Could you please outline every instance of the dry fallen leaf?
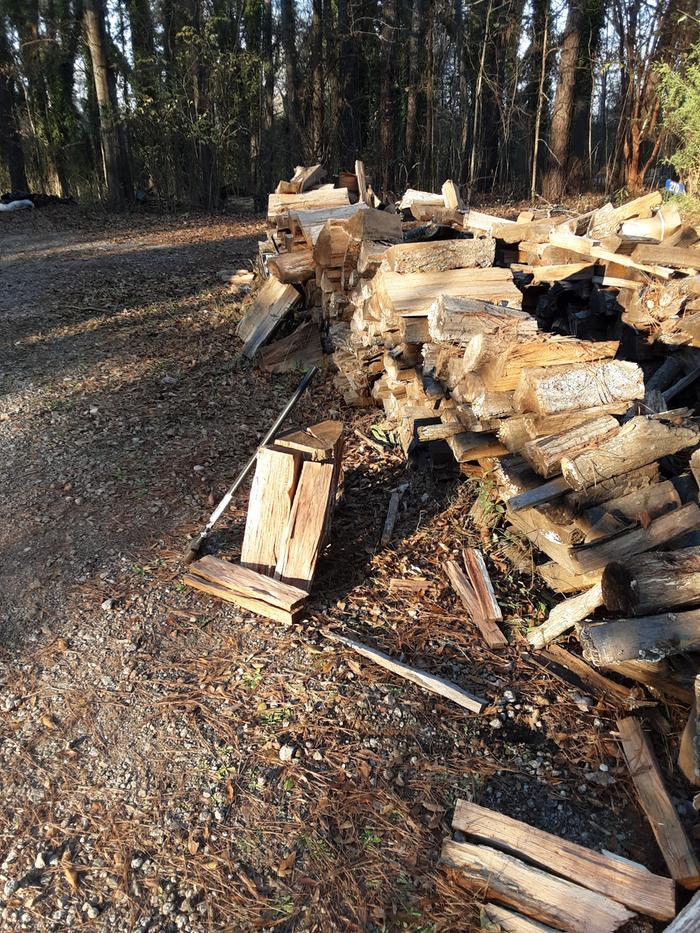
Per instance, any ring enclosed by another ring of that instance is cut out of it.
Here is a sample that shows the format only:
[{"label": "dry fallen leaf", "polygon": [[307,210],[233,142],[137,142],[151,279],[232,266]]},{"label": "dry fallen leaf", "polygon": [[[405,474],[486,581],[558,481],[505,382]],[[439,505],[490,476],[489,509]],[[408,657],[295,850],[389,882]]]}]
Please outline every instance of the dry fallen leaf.
[{"label": "dry fallen leaf", "polygon": [[61,867],[64,875],[69,885],[75,893],[78,889],[78,883],[79,879],[78,872],[71,863],[69,850],[65,850],[61,858]]},{"label": "dry fallen leaf", "polygon": [[278,867],[277,871],[280,876],[283,876],[291,872],[295,864],[296,858],[296,851],[292,851],[289,855],[282,859]]},{"label": "dry fallen leaf", "polygon": [[235,792],[233,784],[232,778],[229,777],[225,784],[225,791],[226,799],[228,803],[232,803],[235,796]]}]

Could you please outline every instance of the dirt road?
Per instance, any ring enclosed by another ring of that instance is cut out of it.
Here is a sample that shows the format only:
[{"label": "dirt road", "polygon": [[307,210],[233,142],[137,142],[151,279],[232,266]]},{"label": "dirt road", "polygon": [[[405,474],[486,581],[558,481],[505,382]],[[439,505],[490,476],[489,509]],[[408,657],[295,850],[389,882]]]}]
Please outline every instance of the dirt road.
[{"label": "dirt road", "polygon": [[[241,310],[215,276],[219,268],[244,265],[254,257],[259,223],[218,218],[105,217],[59,208],[0,217],[0,925],[3,930],[423,930],[469,930],[476,916],[470,898],[449,884],[436,864],[455,798],[466,795],[588,844],[598,844],[651,861],[642,836],[623,814],[627,799],[610,734],[613,723],[608,707],[581,714],[570,688],[519,659],[514,649],[497,656],[483,649],[445,585],[440,561],[466,543],[482,543],[503,573],[497,584],[512,635],[543,611],[528,577],[510,572],[497,537],[468,519],[478,488],[408,469],[398,453],[377,451],[359,436],[379,416],[345,410],[328,380],[321,380],[299,410],[300,422],[340,415],[348,426],[345,490],[307,621],[286,630],[183,589],[178,559],[187,533],[195,531],[281,407],[297,378],[267,378],[239,358],[234,331]],[[491,703],[481,720],[367,667],[325,641],[318,630],[333,623],[414,664],[451,678]],[[400,481],[410,483],[393,545],[376,548],[391,491]],[[214,544],[225,553],[236,553],[246,513],[243,495]],[[424,577],[428,590],[418,599],[401,594],[390,581]]]}]

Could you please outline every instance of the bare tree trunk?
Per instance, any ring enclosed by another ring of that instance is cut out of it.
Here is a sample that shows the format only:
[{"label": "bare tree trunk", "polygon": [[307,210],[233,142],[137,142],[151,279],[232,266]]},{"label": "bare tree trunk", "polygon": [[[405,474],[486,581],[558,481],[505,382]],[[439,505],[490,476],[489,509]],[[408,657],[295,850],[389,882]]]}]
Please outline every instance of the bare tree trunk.
[{"label": "bare tree trunk", "polygon": [[350,34],[348,11],[348,4],[352,0],[337,0],[337,30],[339,42],[337,64],[337,105],[336,114],[338,157],[339,168],[350,171],[358,154],[359,145],[357,140],[356,123],[352,103],[357,97],[357,88],[353,87],[353,71],[351,65],[355,52]]},{"label": "bare tree trunk", "polygon": [[434,128],[435,106],[435,46],[434,42],[435,22],[435,0],[428,0],[427,35],[427,51],[424,82],[425,86],[426,108],[426,128],[422,160],[423,170],[421,174],[424,185],[433,191],[434,185],[434,163],[435,149]]},{"label": "bare tree trunk", "polygon": [[0,149],[10,177],[10,187],[13,192],[26,192],[28,188],[24,157],[15,115],[15,100],[14,67],[5,31],[5,22],[0,17]]},{"label": "bare tree trunk", "polygon": [[395,142],[396,138],[397,107],[396,94],[397,89],[396,70],[396,53],[398,22],[397,0],[384,0],[382,9],[383,17],[381,36],[381,67],[379,117],[379,159],[383,192],[388,193],[394,186],[394,168],[396,160]]},{"label": "bare tree trunk", "polygon": [[476,182],[478,152],[479,148],[479,131],[481,115],[481,107],[487,49],[490,38],[489,34],[492,9],[492,0],[489,0],[486,11],[483,37],[479,59],[479,63],[474,94],[472,130],[471,148],[470,152],[467,196],[470,203]]},{"label": "bare tree trunk", "polygon": [[274,82],[273,48],[272,43],[272,0],[263,0],[262,49],[263,63],[264,93],[265,99],[264,103],[263,136],[262,148],[264,154],[263,163],[263,170],[261,174],[261,195],[272,190],[273,172],[274,165],[273,152]]},{"label": "bare tree trunk", "polygon": [[114,209],[122,209],[126,202],[126,193],[122,184],[117,116],[110,95],[107,56],[105,13],[103,0],[85,0],[85,23],[99,112],[103,168],[109,206]]},{"label": "bare tree trunk", "polygon": [[583,0],[571,0],[561,47],[559,70],[557,85],[553,108],[550,133],[548,165],[543,178],[543,195],[550,201],[557,201],[562,197],[565,189],[574,107],[576,78],[583,30]]},{"label": "bare tree trunk", "polygon": [[422,39],[423,31],[423,22],[425,11],[425,0],[413,0],[411,11],[411,20],[408,53],[408,83],[406,103],[405,156],[405,163],[409,181],[413,178],[414,165],[416,158],[416,151],[417,127],[423,45]]},{"label": "bare tree trunk", "polygon": [[531,169],[530,199],[534,203],[536,195],[537,176],[539,149],[541,124],[544,101],[544,89],[546,77],[546,66],[548,51],[548,35],[549,29],[548,6],[545,15],[541,45],[541,57],[540,80],[538,86],[533,138],[533,149]]},{"label": "bare tree trunk", "polygon": [[590,154],[590,127],[594,86],[594,69],[599,47],[604,18],[603,0],[588,0],[584,10],[584,27],[577,68],[574,96],[568,175],[568,184],[572,190],[580,190],[585,186],[590,186],[593,173]]},{"label": "bare tree trunk", "polygon": [[311,47],[312,95],[312,161],[321,160],[323,137],[323,9],[322,0],[312,0]]},{"label": "bare tree trunk", "polygon": [[301,149],[296,46],[295,47],[295,15],[294,0],[281,0],[281,38],[285,61],[285,110],[287,145],[287,166],[288,172],[301,157]]}]

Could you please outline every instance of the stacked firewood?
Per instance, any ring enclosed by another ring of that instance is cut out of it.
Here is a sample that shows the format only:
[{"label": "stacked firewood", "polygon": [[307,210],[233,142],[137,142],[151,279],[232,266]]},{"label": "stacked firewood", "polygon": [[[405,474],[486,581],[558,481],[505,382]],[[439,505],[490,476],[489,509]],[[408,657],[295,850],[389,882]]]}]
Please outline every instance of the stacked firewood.
[{"label": "stacked firewood", "polygon": [[[269,237],[260,250],[270,276],[239,326],[247,354],[254,356],[292,309],[297,309],[296,329],[262,351],[261,363],[272,372],[320,361],[331,348],[337,383],[349,404],[382,406],[396,429],[407,457],[420,447],[436,454],[448,446],[462,471],[487,478],[505,504],[508,523],[547,558],[536,567],[551,589],[573,597],[556,608],[546,624],[529,635],[539,649],[601,607],[641,618],[627,629],[620,622],[585,625],[580,633],[588,658],[602,665],[630,664],[651,653],[657,663],[700,635],[700,612],[676,613],[676,608],[700,602],[698,484],[700,427],[693,414],[700,361],[695,332],[700,313],[700,237],[657,192],[577,216],[564,212],[528,211],[511,220],[464,208],[455,184],[446,181],[441,194],[409,190],[398,204],[382,204],[367,186],[361,162],[342,188],[322,184],[321,166],[299,171],[269,198]],[[673,608],[674,615],[649,616]],[[648,665],[638,676],[650,678]]]}]

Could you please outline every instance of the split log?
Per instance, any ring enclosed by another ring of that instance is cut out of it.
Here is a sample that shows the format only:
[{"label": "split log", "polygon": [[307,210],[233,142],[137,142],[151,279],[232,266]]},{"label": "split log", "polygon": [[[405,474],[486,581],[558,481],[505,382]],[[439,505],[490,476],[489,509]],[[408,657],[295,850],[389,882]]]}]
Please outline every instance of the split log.
[{"label": "split log", "polygon": [[622,497],[612,499],[599,506],[586,509],[579,520],[580,527],[586,532],[587,541],[591,541],[622,529],[626,526],[650,521],[681,506],[681,498],[671,480],[647,486]]},{"label": "split log", "polygon": [[508,346],[502,353],[497,356],[483,374],[484,382],[487,387],[495,391],[517,390],[521,374],[527,369],[595,362],[605,359],[613,359],[618,349],[619,341],[607,341],[591,342],[569,337],[548,336],[544,338],[540,337],[530,340],[521,340]]},{"label": "split log", "polygon": [[508,453],[507,449],[500,443],[495,435],[488,433],[463,432],[446,439],[458,463],[473,461],[488,457],[499,457]]},{"label": "split log", "polygon": [[581,490],[610,478],[639,468],[698,443],[698,433],[694,428],[670,424],[658,418],[640,416],[632,419],[621,428],[619,432],[599,446],[595,451],[581,454],[574,459],[562,459],[562,474],[573,490]]},{"label": "split log", "polygon": [[390,271],[380,271],[374,280],[375,292],[381,308],[389,314],[401,315],[408,312],[426,311],[439,296],[476,299],[496,303],[502,302],[512,309],[519,309],[522,302],[522,295],[513,282],[512,274],[509,269],[487,268],[483,269],[457,269],[440,272],[420,272],[403,274]]},{"label": "split log", "polygon": [[678,550],[654,552],[640,555],[628,563],[614,561],[606,565],[602,578],[602,591],[606,610],[632,615],[644,615],[662,609],[670,609],[682,606],[691,606],[700,603],[700,547],[690,547]]},{"label": "split log", "polygon": [[451,827],[490,845],[505,849],[514,855],[597,893],[608,897],[634,911],[659,920],[670,920],[675,914],[675,886],[672,879],[656,875],[639,863],[598,852],[544,831],[501,813],[458,798]]},{"label": "split log", "polygon": [[700,888],[700,866],[692,845],[684,831],[672,802],[668,795],[657,759],[647,737],[636,719],[628,717],[617,721],[617,726],[623,751],[641,806],[647,817],[672,877],[683,887],[692,890]]},{"label": "split log", "polygon": [[241,566],[272,577],[279,558],[281,544],[289,519],[302,465],[301,456],[291,451],[280,449],[272,445],[260,449],[257,454],[255,472],[251,487],[245,530],[241,553]]},{"label": "split log", "polygon": [[586,663],[581,657],[568,651],[556,644],[551,644],[541,653],[540,657],[551,661],[574,674],[586,689],[599,694],[609,702],[616,702],[630,709],[650,701],[640,701],[634,690],[619,684],[601,674]]},{"label": "split log", "polygon": [[575,573],[553,561],[549,561],[536,568],[538,573],[549,587],[556,592],[565,595],[580,592],[600,582],[602,573],[600,570],[579,574]]},{"label": "split log", "polygon": [[565,505],[574,512],[579,512],[586,508],[592,507],[617,498],[622,498],[629,494],[639,491],[659,482],[659,464],[655,462],[601,481],[577,491],[568,491],[564,498]]},{"label": "split log", "polygon": [[[668,241],[668,245],[678,245],[683,237],[681,216],[675,204],[667,203],[661,206],[653,217],[642,219],[627,220],[621,227],[620,233],[626,242],[642,240],[647,241],[651,240],[659,242]],[[691,244],[694,240],[691,233],[689,237]],[[691,228],[686,228],[690,234]]]},{"label": "split log", "polygon": [[658,517],[645,527],[636,527],[579,545],[572,549],[571,556],[581,568],[585,572],[604,567],[608,563],[615,560],[622,561],[664,545],[686,533],[700,529],[700,508],[692,501],[685,505]]},{"label": "split log", "polygon": [[697,892],[687,905],[681,910],[673,921],[664,929],[664,933],[696,933],[700,928],[700,892]]},{"label": "split log", "polygon": [[481,907],[481,929],[488,931],[498,931],[498,933],[557,933],[554,928],[536,921],[496,904],[489,903]]},{"label": "split log", "polygon": [[235,565],[211,556],[207,556],[193,563],[183,578],[185,584],[208,594],[236,604],[247,610],[279,622],[288,623],[294,621],[305,602],[308,594],[301,590],[239,565]]},{"label": "split log", "polygon": [[651,264],[656,263],[674,268],[700,270],[700,250],[692,247],[686,248],[668,246],[664,244],[654,245],[643,244],[636,247],[632,253],[632,257],[636,262]]},{"label": "split log", "polygon": [[455,269],[492,266],[495,254],[495,241],[491,238],[440,240],[422,242],[397,244],[387,249],[386,258],[389,268],[394,272],[404,274],[415,273],[442,272]]},{"label": "split log", "polygon": [[309,592],[311,587],[317,561],[324,542],[324,535],[334,503],[337,473],[335,464],[309,460],[303,463],[287,525],[280,542],[279,555],[274,574],[275,578]]},{"label": "split log", "polygon": [[628,661],[655,661],[678,654],[696,650],[700,647],[700,609],[679,613],[668,613],[581,625],[579,633],[585,656],[597,666],[608,667]]},{"label": "split log", "polygon": [[440,295],[426,309],[430,339],[439,342],[454,343],[464,346],[475,336],[511,330],[516,337],[537,331],[537,323],[530,315],[517,309],[504,307],[485,301],[468,298],[458,298]]},{"label": "split log", "polygon": [[494,227],[502,228],[505,224],[515,224],[515,222],[473,210],[470,209],[464,216],[463,225],[465,229],[491,234]]},{"label": "split log", "polygon": [[700,695],[700,675],[697,675],[694,680],[693,700],[686,725],[682,734],[678,757],[678,765],[688,782],[696,786],[700,786],[700,735],[698,719],[698,714]]},{"label": "split log", "polygon": [[342,452],[342,442],[343,426],[342,422],[328,419],[305,428],[287,431],[275,438],[274,446],[286,450],[299,452],[304,458],[320,462],[334,462],[339,469]]},{"label": "split log", "polygon": [[370,209],[356,212],[351,218],[345,221],[345,228],[350,236],[354,239],[364,241],[381,241],[384,245],[401,242],[403,238],[402,222],[399,214],[370,208]]},{"label": "split log", "polygon": [[354,639],[331,632],[325,632],[327,637],[342,644],[386,670],[427,690],[453,702],[471,712],[480,713],[486,705],[486,701],[472,695],[453,683],[435,675],[412,668],[408,665],[393,659],[381,651],[367,646]]},{"label": "split log", "polygon": [[347,188],[323,188],[323,189],[296,194],[269,194],[268,199],[268,208],[267,217],[268,223],[274,224],[283,219],[285,214],[292,210],[324,209],[350,204]]},{"label": "split log", "polygon": [[527,641],[535,648],[543,648],[592,614],[599,607],[603,604],[603,599],[600,582],[590,589],[559,604],[552,609],[546,622],[527,633]]},{"label": "split log", "polygon": [[299,284],[306,281],[315,275],[314,258],[310,249],[302,249],[289,252],[281,253],[268,258],[267,265],[271,275],[279,281],[286,284]]},{"label": "split log", "polygon": [[522,371],[515,395],[515,407],[521,411],[533,411],[539,414],[552,414],[562,411],[644,398],[644,381],[643,372],[637,364],[625,361],[613,360],[557,368],[540,367]]},{"label": "split log", "polygon": [[589,223],[588,236],[592,238],[600,238],[616,232],[618,227],[626,221],[634,217],[650,217],[652,208],[659,207],[662,203],[662,196],[658,190],[627,202],[616,209],[609,203],[594,212]]},{"label": "split log", "polygon": [[270,278],[264,284],[247,310],[237,327],[236,333],[243,342],[242,353],[251,360],[260,348],[272,334],[275,329],[301,297],[299,293],[292,285],[279,283],[275,278]]},{"label": "split log", "polygon": [[300,325],[297,329],[287,336],[263,348],[260,354],[259,366],[263,371],[275,374],[301,370],[307,370],[314,366],[323,366],[324,356],[317,324],[307,322]]},{"label": "split log", "polygon": [[690,459],[690,468],[696,483],[699,488],[700,486],[700,449],[693,452]]},{"label": "split log", "polygon": [[445,200],[443,195],[410,188],[405,191],[402,200],[397,204],[398,210],[410,210],[414,204],[418,203],[431,206],[440,207],[445,207]]},{"label": "split log", "polygon": [[600,443],[620,430],[618,422],[611,416],[603,416],[566,432],[540,438],[526,443],[521,450],[522,455],[541,476],[549,478],[561,472],[560,468],[562,457],[574,457],[586,450],[596,449]]},{"label": "split log", "polygon": [[468,549],[465,553],[464,559],[468,577],[454,560],[445,561],[445,569],[452,585],[466,609],[471,619],[490,648],[495,649],[507,646],[508,642],[496,623],[502,621],[502,614],[495,597],[490,579],[481,553],[474,549]]},{"label": "split log", "polygon": [[368,209],[363,203],[351,204],[347,203],[339,206],[309,210],[297,209],[289,211],[289,224],[295,234],[301,236],[307,247],[313,249],[320,234],[325,224],[330,220],[337,222],[342,221],[347,221],[359,212],[363,212]]},{"label": "split log", "polygon": [[445,206],[451,210],[460,211],[464,211],[464,204],[457,185],[451,180],[446,180],[442,186],[442,194]]},{"label": "split log", "polygon": [[440,861],[455,870],[455,880],[471,889],[479,890],[484,896],[508,905],[525,914],[559,929],[574,931],[578,933],[603,933],[616,930],[634,917],[634,913],[607,897],[533,867],[514,857],[486,846],[455,842],[448,839],[443,842]]}]

